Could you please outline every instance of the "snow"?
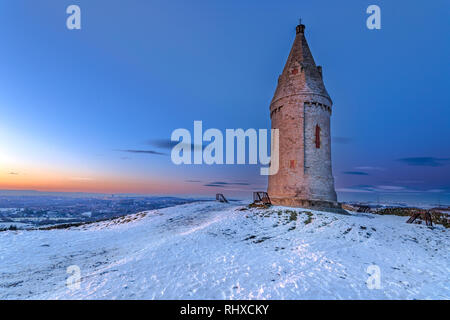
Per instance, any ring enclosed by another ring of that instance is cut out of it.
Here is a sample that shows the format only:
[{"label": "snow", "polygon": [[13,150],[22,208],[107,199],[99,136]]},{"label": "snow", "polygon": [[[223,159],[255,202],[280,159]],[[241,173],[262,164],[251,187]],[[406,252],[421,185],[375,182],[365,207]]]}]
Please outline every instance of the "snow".
[{"label": "snow", "polygon": [[81,215],[85,217],[89,217],[89,219],[92,215],[92,212],[90,211],[86,212],[85,212],[81,214]]},{"label": "snow", "polygon": [[[450,299],[449,235],[441,225],[431,229],[423,225],[405,224],[406,217],[354,213],[347,215],[279,207],[239,211],[242,205],[213,202],[200,202],[150,211],[113,220],[65,230],[0,232],[0,299]],[[366,282],[370,275],[366,269],[373,264],[380,268],[380,289],[369,289]],[[80,288],[67,287],[66,281],[72,274],[67,272],[67,267],[77,265],[81,272]]]}]

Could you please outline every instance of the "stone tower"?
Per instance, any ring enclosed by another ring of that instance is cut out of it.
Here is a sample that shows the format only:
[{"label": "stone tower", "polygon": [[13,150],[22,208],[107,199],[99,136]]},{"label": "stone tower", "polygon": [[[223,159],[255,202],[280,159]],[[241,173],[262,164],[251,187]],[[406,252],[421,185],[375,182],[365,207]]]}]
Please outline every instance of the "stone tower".
[{"label": "stone tower", "polygon": [[334,187],[334,181],[332,173],[331,156],[330,121],[332,101],[325,88],[322,77],[322,68],[316,65],[311,53],[304,34],[305,26],[301,24],[296,27],[296,36],[284,69],[278,80],[278,85],[270,105],[271,129],[279,129],[279,169],[278,173],[269,177],[268,192],[273,204],[297,207],[340,209]]}]

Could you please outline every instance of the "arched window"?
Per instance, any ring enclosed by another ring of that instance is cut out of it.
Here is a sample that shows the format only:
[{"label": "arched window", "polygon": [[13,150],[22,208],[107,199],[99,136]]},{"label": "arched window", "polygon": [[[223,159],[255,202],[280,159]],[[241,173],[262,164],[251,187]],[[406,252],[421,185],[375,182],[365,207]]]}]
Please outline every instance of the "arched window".
[{"label": "arched window", "polygon": [[321,129],[319,125],[316,125],[315,130],[315,140],[316,148],[320,148],[321,143],[320,140],[320,135]]}]

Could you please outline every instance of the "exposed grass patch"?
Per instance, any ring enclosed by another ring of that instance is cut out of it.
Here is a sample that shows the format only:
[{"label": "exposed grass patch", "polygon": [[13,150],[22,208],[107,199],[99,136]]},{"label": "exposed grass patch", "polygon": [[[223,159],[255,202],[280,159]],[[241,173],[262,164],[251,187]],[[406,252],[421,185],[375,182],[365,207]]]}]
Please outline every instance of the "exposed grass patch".
[{"label": "exposed grass patch", "polygon": [[258,204],[252,203],[248,205],[248,208],[253,208],[264,209],[268,209],[272,206],[270,205],[262,204]]},{"label": "exposed grass patch", "polygon": [[9,227],[5,228],[0,228],[0,232],[7,231],[17,231],[18,229],[16,225],[10,225]]},{"label": "exposed grass patch", "polygon": [[249,236],[243,240],[246,241],[251,240],[256,238],[256,236],[254,235],[250,235],[252,236]]},{"label": "exposed grass patch", "polygon": [[254,241],[253,242],[257,244],[260,243],[261,243],[267,240],[271,239],[271,237],[263,237],[259,239]]},{"label": "exposed grass patch", "polygon": [[349,233],[352,229],[351,227],[349,228],[343,232],[344,235]]},{"label": "exposed grass patch", "polygon": [[305,226],[306,225],[310,224],[313,220],[313,215],[312,213],[307,211],[308,212],[303,212],[308,216],[307,218],[304,222]]},{"label": "exposed grass patch", "polygon": [[298,213],[294,211],[290,210],[288,210],[285,212],[289,214],[289,222],[297,221],[297,219]]}]

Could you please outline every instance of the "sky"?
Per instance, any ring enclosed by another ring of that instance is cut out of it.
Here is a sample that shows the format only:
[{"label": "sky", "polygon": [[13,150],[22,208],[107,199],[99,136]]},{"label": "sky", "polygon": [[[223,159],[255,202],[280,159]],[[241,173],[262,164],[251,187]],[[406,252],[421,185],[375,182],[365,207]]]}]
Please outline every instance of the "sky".
[{"label": "sky", "polygon": [[[170,157],[170,135],[176,128],[185,128],[193,132],[193,122],[201,119],[204,128],[256,128],[270,128],[269,105],[295,36],[295,29],[300,17],[306,26],[306,36],[316,63],[322,65],[326,88],[334,102],[331,120],[333,173],[339,200],[404,201],[412,199],[450,204],[450,104],[448,92],[450,44],[448,39],[450,3],[445,0],[423,1],[337,1],[230,1],[80,0],[9,0],[0,2],[0,37],[3,43],[0,52],[0,189],[172,195],[211,195],[217,192],[246,197],[254,190],[266,190],[267,178],[259,174],[260,165],[174,165]],[[381,9],[381,30],[368,30],[366,7],[376,3]],[[68,30],[66,8],[74,3],[81,8],[81,30]]]}]

